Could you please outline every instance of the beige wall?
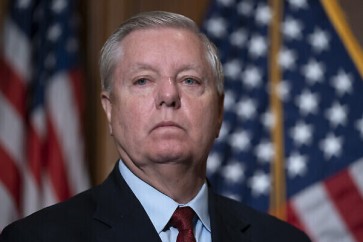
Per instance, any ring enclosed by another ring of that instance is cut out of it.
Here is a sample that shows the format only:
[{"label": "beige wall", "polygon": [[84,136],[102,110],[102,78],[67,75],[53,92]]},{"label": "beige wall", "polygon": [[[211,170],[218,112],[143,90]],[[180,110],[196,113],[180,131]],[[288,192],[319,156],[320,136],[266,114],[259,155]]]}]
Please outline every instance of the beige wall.
[{"label": "beige wall", "polygon": [[363,20],[363,1],[361,0],[339,0],[339,2],[345,12],[345,15],[347,20],[350,24],[353,31],[359,42],[362,47],[363,45],[363,30],[362,26]]}]

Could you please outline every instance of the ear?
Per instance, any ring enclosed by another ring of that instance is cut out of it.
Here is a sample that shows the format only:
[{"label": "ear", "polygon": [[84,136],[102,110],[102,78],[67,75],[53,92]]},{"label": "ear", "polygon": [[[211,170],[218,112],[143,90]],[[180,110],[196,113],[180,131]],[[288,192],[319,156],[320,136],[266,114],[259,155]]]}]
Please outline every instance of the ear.
[{"label": "ear", "polygon": [[110,95],[112,95],[108,92],[104,91],[102,91],[100,97],[101,95],[101,102],[104,112],[105,112],[108,123],[109,131],[111,135],[113,135],[112,128],[112,121],[111,123],[112,117],[112,104]]},{"label": "ear", "polygon": [[223,120],[224,106],[224,94],[222,94],[219,98],[218,116],[217,131],[216,138],[220,137],[219,136],[219,134],[222,124]]}]

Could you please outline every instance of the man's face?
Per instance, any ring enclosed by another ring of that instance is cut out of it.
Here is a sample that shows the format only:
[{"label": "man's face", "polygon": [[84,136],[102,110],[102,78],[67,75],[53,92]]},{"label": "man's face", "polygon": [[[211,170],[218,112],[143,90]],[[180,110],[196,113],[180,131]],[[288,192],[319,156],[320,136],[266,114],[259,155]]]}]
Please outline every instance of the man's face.
[{"label": "man's face", "polygon": [[171,28],[156,28],[145,30],[138,30],[131,33],[121,42],[122,52],[115,69],[111,94],[103,92],[102,101],[109,123],[110,131],[116,141],[116,145],[121,157],[127,164],[131,162],[140,168],[153,164],[185,162],[190,165],[203,168],[210,148],[219,131],[222,120],[223,98],[217,94],[216,85],[201,42],[196,35],[186,30]]}]

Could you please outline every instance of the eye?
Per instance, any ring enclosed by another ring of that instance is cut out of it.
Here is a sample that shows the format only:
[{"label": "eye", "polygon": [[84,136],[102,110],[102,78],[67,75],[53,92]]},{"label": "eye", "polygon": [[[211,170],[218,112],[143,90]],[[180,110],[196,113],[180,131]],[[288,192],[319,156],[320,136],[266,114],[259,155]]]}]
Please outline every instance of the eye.
[{"label": "eye", "polygon": [[199,84],[199,80],[198,82],[196,79],[188,77],[189,78],[186,78],[182,81],[187,85],[194,85]]},{"label": "eye", "polygon": [[139,78],[141,79],[137,79],[135,82],[135,85],[141,85],[139,86],[146,85],[148,81],[148,79],[144,78]]}]

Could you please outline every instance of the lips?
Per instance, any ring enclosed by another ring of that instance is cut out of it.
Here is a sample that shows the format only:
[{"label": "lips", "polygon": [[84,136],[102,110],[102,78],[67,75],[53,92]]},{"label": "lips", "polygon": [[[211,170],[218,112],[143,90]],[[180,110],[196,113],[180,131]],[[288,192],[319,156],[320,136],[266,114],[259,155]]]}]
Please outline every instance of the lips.
[{"label": "lips", "polygon": [[152,131],[160,128],[174,128],[185,129],[182,126],[172,121],[162,121],[155,125],[152,129]]}]

